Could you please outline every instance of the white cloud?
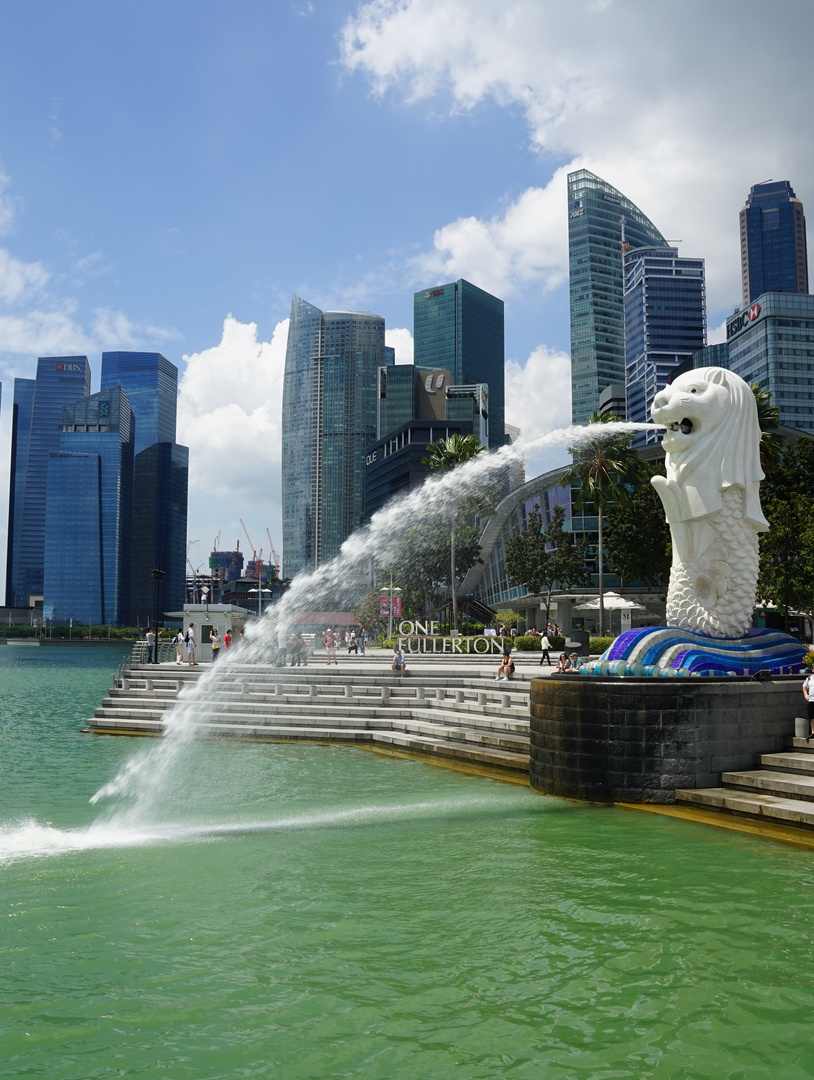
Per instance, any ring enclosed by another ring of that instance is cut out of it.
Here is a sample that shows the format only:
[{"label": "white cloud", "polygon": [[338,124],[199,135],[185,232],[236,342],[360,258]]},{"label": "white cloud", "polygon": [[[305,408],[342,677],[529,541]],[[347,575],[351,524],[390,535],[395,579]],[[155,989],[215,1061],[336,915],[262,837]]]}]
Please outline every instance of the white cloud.
[{"label": "white cloud", "polygon": [[279,551],[281,540],[281,422],[282,392],[288,320],[278,323],[269,342],[258,341],[256,323],[244,324],[227,315],[220,343],[206,350],[184,357],[186,367],[179,386],[178,415],[178,441],[190,447],[189,537],[201,540],[201,559],[208,555],[213,537],[225,526],[228,530],[221,547],[231,549],[236,538],[240,538],[242,550],[246,549],[239,518],[245,519],[254,543],[266,553],[269,549],[265,531],[268,527]]},{"label": "white cloud", "polygon": [[30,297],[41,289],[49,279],[49,273],[41,263],[29,263],[17,258],[4,249],[0,248],[0,302],[10,305],[15,304]]},{"label": "white cloud", "polygon": [[395,348],[395,360],[397,364],[414,363],[414,343],[412,334],[409,329],[395,327],[385,329],[385,345]]},{"label": "white cloud", "polygon": [[433,250],[412,259],[416,278],[447,280],[463,277],[477,282],[479,286],[500,296],[505,296],[528,285],[550,289],[567,282],[568,247],[566,217],[566,169],[558,169],[547,188],[528,188],[503,214],[486,221],[473,217],[461,218],[435,231]]},{"label": "white cloud", "polygon": [[[633,199],[669,239],[683,239],[682,253],[706,258],[709,307],[714,312],[737,302],[739,294],[738,212],[751,185],[768,177],[789,178],[803,202],[814,206],[814,144],[806,136],[814,78],[807,55],[814,10],[790,0],[778,0],[769,18],[757,0],[709,5],[702,0],[687,0],[679,6],[632,0],[623,4],[578,0],[564,6],[559,0],[367,0],[344,26],[341,55],[347,69],[365,74],[378,94],[395,90],[411,101],[441,99],[452,111],[469,109],[486,99],[523,109],[532,146],[592,169]],[[501,285],[504,296],[536,282],[549,287],[567,274],[567,255],[562,241],[565,206],[561,171],[543,188],[526,190],[504,215],[490,220],[464,219],[441,228],[424,260],[450,278],[462,274]]]},{"label": "white cloud", "polygon": [[[534,349],[523,365],[516,359],[507,359],[505,367],[505,422],[520,428],[522,438],[526,440],[571,425],[571,399],[570,358],[567,353],[549,348],[541,344]],[[526,476],[531,476],[567,462],[561,447],[543,452],[533,452],[526,456]]]},{"label": "white cloud", "polygon": [[551,349],[541,344],[534,349],[523,365],[517,359],[507,359],[505,367],[505,410],[506,422],[520,428],[524,437],[531,438],[543,432],[570,425],[571,419],[570,359],[567,353]]},{"label": "white cloud", "polygon": [[0,170],[0,235],[7,233],[10,229],[14,221],[16,214],[16,205],[14,199],[8,194],[7,189],[10,183],[9,177]]}]

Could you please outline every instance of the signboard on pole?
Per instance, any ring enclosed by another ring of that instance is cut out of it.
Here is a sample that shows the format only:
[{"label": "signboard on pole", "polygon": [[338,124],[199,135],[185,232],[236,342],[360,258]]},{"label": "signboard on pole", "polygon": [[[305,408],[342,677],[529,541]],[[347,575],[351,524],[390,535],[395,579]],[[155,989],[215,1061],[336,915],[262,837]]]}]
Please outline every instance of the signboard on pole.
[{"label": "signboard on pole", "polygon": [[397,618],[402,618],[402,596],[394,596],[392,599],[392,615]]},{"label": "signboard on pole", "polygon": [[380,596],[379,603],[379,613],[380,617],[386,617],[390,615],[389,600],[388,596]]}]

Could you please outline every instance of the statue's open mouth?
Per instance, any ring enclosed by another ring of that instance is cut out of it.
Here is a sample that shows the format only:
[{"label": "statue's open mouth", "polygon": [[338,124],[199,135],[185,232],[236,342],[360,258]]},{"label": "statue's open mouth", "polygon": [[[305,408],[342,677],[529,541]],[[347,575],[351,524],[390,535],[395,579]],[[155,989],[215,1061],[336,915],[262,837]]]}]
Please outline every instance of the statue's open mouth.
[{"label": "statue's open mouth", "polygon": [[676,421],[669,424],[668,426],[671,431],[680,431],[686,435],[691,434],[694,430],[694,423],[689,419],[684,417],[680,422]]}]

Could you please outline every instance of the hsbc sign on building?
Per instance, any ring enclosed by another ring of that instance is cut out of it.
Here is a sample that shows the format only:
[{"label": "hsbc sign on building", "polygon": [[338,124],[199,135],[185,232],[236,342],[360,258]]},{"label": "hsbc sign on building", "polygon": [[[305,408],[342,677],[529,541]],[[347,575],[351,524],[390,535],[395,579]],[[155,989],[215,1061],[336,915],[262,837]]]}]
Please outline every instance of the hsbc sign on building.
[{"label": "hsbc sign on building", "polygon": [[726,338],[729,341],[741,332],[754,324],[760,317],[762,308],[759,303],[755,302],[748,308],[735,314],[727,321]]}]

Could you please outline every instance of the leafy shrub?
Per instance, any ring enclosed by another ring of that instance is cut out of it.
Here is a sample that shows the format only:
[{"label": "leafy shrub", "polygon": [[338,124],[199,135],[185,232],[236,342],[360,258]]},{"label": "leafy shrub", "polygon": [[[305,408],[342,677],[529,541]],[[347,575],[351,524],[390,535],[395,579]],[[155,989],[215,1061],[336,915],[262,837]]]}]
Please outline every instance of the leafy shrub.
[{"label": "leafy shrub", "polygon": [[540,637],[534,636],[520,636],[515,639],[515,646],[518,651],[541,651]]},{"label": "leafy shrub", "polygon": [[615,637],[606,636],[604,637],[592,637],[589,641],[589,650],[591,654],[602,654],[607,650],[615,639]]}]

